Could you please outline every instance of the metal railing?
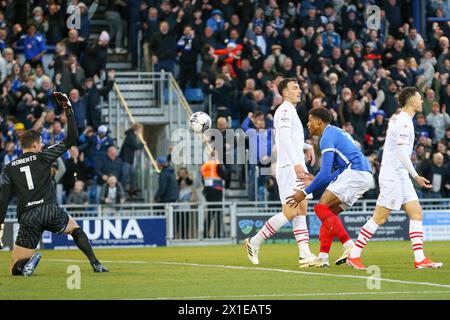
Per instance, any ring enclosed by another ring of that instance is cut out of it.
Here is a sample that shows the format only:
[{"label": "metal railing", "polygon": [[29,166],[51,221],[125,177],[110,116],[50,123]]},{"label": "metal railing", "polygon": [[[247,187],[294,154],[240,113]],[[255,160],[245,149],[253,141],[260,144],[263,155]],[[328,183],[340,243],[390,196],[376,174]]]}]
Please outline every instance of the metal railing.
[{"label": "metal railing", "polygon": [[[72,216],[79,219],[86,218],[119,218],[142,217],[166,217],[167,245],[208,244],[216,244],[235,243],[237,238],[237,222],[239,217],[258,216],[269,217],[281,211],[281,202],[216,202],[194,203],[181,202],[179,203],[156,203],[109,205],[63,205],[62,207]],[[448,213],[450,218],[450,199],[420,199],[421,205],[425,213],[432,212]],[[371,214],[375,208],[376,200],[366,199],[358,202],[350,211],[343,212],[342,215],[348,215]],[[9,206],[6,218],[10,221],[15,219],[15,207]],[[314,215],[313,205],[318,201],[309,201],[308,215]]]}]

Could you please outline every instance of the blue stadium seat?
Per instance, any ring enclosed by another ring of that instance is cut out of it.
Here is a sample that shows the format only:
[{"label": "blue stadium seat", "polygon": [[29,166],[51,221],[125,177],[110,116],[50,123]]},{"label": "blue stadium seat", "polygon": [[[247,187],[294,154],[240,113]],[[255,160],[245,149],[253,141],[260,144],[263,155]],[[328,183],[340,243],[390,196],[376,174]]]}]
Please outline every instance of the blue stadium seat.
[{"label": "blue stadium seat", "polygon": [[184,94],[188,102],[192,103],[193,102],[203,102],[204,96],[202,90],[199,88],[187,88],[186,90],[185,88]]}]

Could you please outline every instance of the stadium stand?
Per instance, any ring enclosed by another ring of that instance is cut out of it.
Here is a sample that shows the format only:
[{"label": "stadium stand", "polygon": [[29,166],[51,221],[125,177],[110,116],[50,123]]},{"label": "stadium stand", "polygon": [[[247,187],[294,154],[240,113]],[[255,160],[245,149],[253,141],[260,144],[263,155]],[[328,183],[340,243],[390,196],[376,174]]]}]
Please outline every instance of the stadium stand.
[{"label": "stadium stand", "polygon": [[[445,17],[450,16],[448,1],[426,1],[425,15],[430,23],[418,23],[416,1],[396,0],[353,0],[257,1],[242,0],[162,1],[141,0],[123,1],[54,1],[36,0],[31,2],[3,1],[0,5],[0,69],[2,92],[0,99],[1,121],[0,164],[5,165],[21,152],[17,142],[24,129],[35,128],[42,129],[43,140],[47,145],[64,139],[64,116],[51,99],[52,90],[62,90],[69,95],[75,108],[80,135],[78,160],[73,159],[74,152],[65,156],[67,170],[60,182],[64,186],[61,198],[66,201],[77,179],[82,179],[91,203],[98,203],[105,178],[96,167],[96,150],[90,152],[84,146],[97,139],[101,145],[106,140],[97,131],[107,129],[115,141],[106,142],[120,148],[125,135],[125,127],[120,133],[109,125],[115,118],[107,118],[102,110],[108,107],[117,75],[115,71],[172,71],[180,87],[178,99],[185,94],[188,102],[210,113],[214,121],[224,115],[231,128],[255,128],[256,115],[265,119],[267,129],[271,129],[274,110],[282,102],[275,86],[282,77],[295,77],[302,81],[303,99],[298,108],[299,115],[306,129],[307,113],[313,107],[324,106],[333,113],[335,123],[354,136],[378,173],[388,119],[398,108],[396,94],[403,86],[416,85],[424,95],[424,112],[415,119],[417,139],[413,160],[420,173],[432,178],[433,186],[432,192],[416,191],[424,198],[448,197],[450,190],[450,119],[448,113],[450,101],[450,60],[449,47],[450,27]],[[236,165],[229,167],[231,181],[226,183],[226,195],[233,199],[269,199],[275,179],[258,179],[254,169]],[[365,10],[371,3],[381,7],[379,29],[371,29],[366,25]],[[79,4],[81,15],[81,29],[67,29],[67,7]],[[128,201],[138,200],[133,181],[123,186],[128,192]],[[374,174],[374,188],[365,197],[374,198],[377,194],[377,174]],[[71,176],[78,170],[84,170],[75,180]],[[246,185],[256,186],[255,190],[239,189]],[[309,137],[310,142],[317,145],[317,138]],[[319,160],[312,171],[316,172],[320,164]],[[155,183],[151,188],[155,193],[158,187]],[[147,116],[158,117],[150,111]],[[164,92],[165,101],[171,98]]]}]

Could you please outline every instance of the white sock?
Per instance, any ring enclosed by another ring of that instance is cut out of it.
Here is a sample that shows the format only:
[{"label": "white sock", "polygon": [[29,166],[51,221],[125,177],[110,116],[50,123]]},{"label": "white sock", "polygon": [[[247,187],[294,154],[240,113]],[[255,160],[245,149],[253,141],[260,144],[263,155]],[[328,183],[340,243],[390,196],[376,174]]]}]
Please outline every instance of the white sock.
[{"label": "white sock", "polygon": [[344,248],[346,249],[354,247],[354,242],[350,239],[351,240],[346,241],[343,245]]},{"label": "white sock", "polygon": [[290,221],[286,218],[286,216],[281,212],[274,216],[269,219],[257,234],[253,237],[252,237],[250,241],[252,245],[254,245],[258,247],[266,240],[272,236],[281,228]]},{"label": "white sock", "polygon": [[312,254],[309,247],[309,234],[306,221],[306,217],[305,215],[301,215],[295,217],[292,222],[293,224],[293,232],[298,245],[300,257],[305,258],[311,255]]},{"label": "white sock", "polygon": [[319,258],[328,260],[329,259],[329,255],[328,253],[320,252],[318,256]]},{"label": "white sock", "polygon": [[415,262],[419,262],[425,259],[425,257],[423,249],[423,224],[421,220],[410,220],[409,229],[409,234],[413,249],[415,260]]},{"label": "white sock", "polygon": [[378,228],[379,227],[371,217],[361,229],[354,247],[351,253],[350,254],[350,258],[359,258],[361,255],[362,251]]}]

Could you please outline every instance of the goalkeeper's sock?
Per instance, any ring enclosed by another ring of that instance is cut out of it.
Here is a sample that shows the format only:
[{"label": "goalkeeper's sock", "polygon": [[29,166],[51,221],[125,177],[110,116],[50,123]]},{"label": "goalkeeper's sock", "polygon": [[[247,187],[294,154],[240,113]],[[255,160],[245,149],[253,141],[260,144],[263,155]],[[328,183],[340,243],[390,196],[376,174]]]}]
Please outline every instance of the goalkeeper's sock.
[{"label": "goalkeeper's sock", "polygon": [[312,255],[312,254],[309,247],[309,234],[307,226],[306,217],[306,215],[301,215],[296,217],[292,220],[293,226],[293,233],[297,242],[299,250],[299,256],[302,258],[306,258]]},{"label": "goalkeeper's sock", "polygon": [[89,260],[92,266],[93,265],[99,262],[94,253],[91,245],[86,234],[85,233],[81,228],[77,228],[71,234],[77,247],[84,253]]},{"label": "goalkeeper's sock", "polygon": [[31,258],[25,258],[27,259],[22,259],[17,261],[13,266],[11,272],[12,275],[15,276],[21,276],[23,268],[29,260]]},{"label": "goalkeeper's sock", "polygon": [[355,243],[355,245],[350,254],[350,258],[359,258],[361,255],[362,251],[372,237],[375,233],[379,226],[372,218],[367,221],[367,222],[361,229],[357,239]]},{"label": "goalkeeper's sock", "polygon": [[251,244],[256,246],[257,247],[258,247],[266,240],[272,236],[280,229],[286,224],[290,221],[286,218],[286,217],[282,211],[269,219],[261,229],[255,236],[251,238]]}]

